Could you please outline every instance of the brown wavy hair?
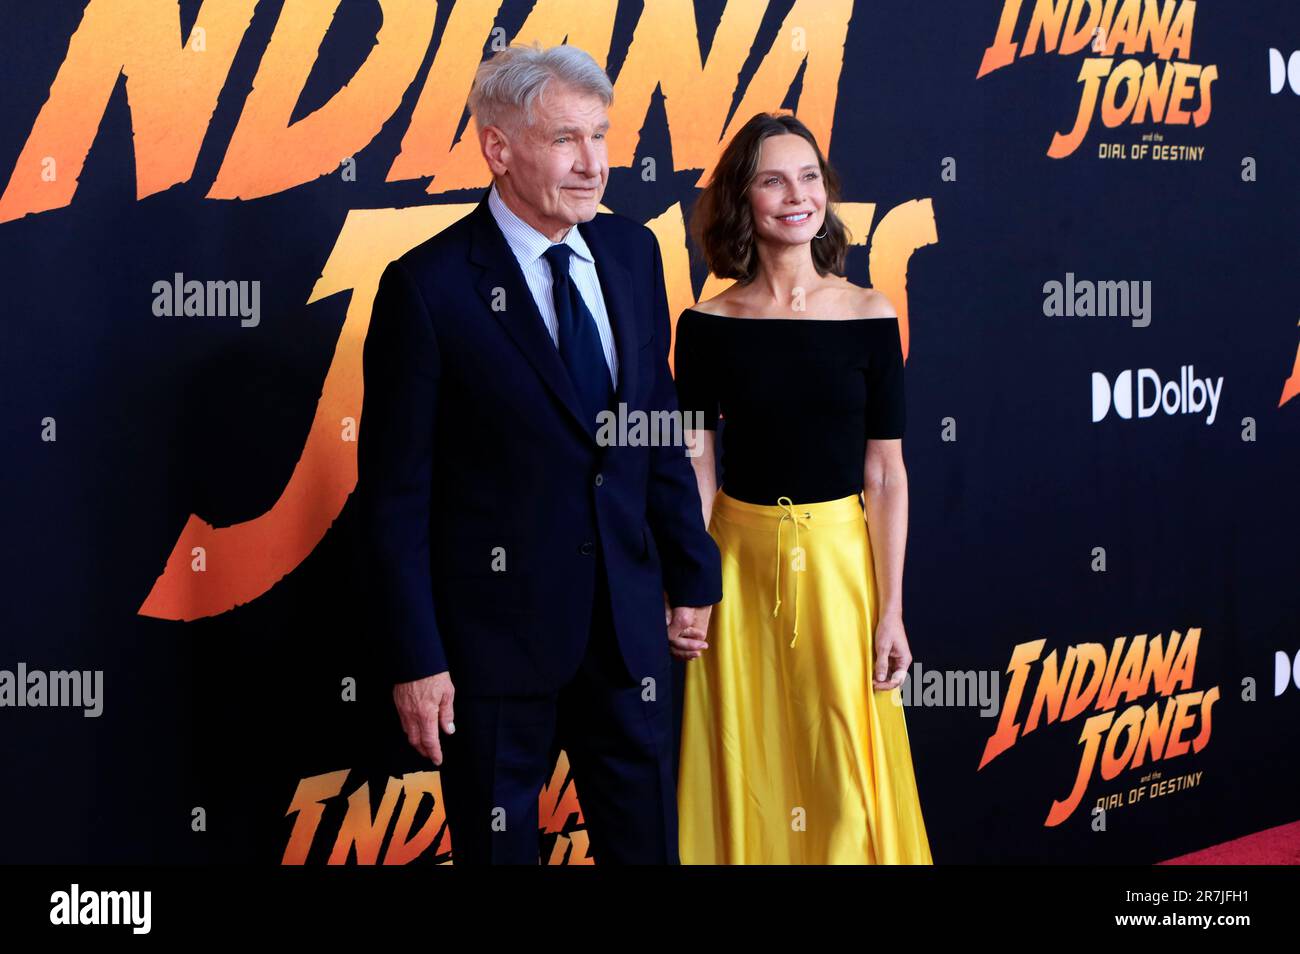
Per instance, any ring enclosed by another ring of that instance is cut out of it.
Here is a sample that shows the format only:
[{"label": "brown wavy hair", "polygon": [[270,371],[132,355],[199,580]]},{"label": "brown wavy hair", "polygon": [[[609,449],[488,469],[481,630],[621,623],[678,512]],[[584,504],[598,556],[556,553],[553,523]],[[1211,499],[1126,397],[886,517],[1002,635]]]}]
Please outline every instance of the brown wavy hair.
[{"label": "brown wavy hair", "polygon": [[718,277],[735,279],[746,285],[756,277],[759,263],[748,191],[757,172],[762,141],[776,135],[795,134],[806,140],[817,156],[827,197],[824,224],[825,236],[811,240],[811,249],[814,266],[820,275],[832,274],[843,276],[846,253],[851,238],[849,231],[832,208],[841,198],[839,177],[827,161],[810,130],[791,114],[757,113],[738,131],[724,150],[707,185],[695,202],[691,224],[692,237],[711,272]]}]

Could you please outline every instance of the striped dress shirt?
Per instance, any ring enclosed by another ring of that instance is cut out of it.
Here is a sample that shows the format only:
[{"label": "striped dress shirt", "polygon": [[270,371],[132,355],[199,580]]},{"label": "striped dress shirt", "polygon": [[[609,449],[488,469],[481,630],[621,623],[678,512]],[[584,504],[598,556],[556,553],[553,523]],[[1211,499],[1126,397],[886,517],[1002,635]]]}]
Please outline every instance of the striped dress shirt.
[{"label": "striped dress shirt", "polygon": [[[489,208],[519,264],[551,339],[558,346],[557,320],[554,306],[551,269],[543,254],[554,243],[510,210],[499,195],[494,182],[488,198]],[[595,320],[613,385],[617,389],[618,359],[611,326],[592,254],[578,227],[570,227],[562,241],[571,248],[570,273],[578,291]]]}]

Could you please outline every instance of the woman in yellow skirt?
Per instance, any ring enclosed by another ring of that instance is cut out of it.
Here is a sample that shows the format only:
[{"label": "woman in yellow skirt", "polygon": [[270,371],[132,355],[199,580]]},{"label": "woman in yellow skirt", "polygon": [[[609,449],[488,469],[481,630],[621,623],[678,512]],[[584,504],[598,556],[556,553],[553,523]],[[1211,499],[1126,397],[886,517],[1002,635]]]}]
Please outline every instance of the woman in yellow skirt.
[{"label": "woman in yellow skirt", "polygon": [[[723,556],[723,598],[708,617],[707,628],[670,634],[673,654],[688,661],[678,791],[682,863],[931,864],[899,688],[912,661],[900,609],[908,495],[901,449],[904,417],[901,344],[897,317],[885,296],[843,279],[848,232],[833,210],[839,184],[808,129],[791,116],[758,114],[728,144],[693,214],[692,230],[713,274],[737,281],[719,295],[682,313],[677,325],[674,363],[680,409],[686,413],[705,520]],[[713,437],[722,417],[722,489],[715,473]]]}]

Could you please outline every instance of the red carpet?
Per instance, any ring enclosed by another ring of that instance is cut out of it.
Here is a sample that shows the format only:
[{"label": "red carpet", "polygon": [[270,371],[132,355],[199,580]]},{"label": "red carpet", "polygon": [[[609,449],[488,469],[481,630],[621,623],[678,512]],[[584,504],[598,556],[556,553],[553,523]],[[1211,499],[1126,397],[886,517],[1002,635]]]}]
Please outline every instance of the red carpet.
[{"label": "red carpet", "polygon": [[1300,820],[1260,832],[1165,861],[1160,864],[1199,865],[1300,865]]}]

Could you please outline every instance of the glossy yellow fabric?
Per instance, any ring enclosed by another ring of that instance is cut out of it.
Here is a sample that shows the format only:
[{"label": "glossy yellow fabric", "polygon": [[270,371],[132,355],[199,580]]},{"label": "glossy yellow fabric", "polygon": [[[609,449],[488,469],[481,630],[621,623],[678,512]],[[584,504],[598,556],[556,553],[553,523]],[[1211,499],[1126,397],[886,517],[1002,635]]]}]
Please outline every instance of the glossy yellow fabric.
[{"label": "glossy yellow fabric", "polygon": [[711,614],[707,651],[687,664],[678,798],[682,864],[931,864],[932,860],[917,791],[900,691],[878,692],[872,688],[874,630],[879,606],[868,530],[858,496],[825,502],[761,507],[717,493],[709,528],[722,553],[724,597]]}]

